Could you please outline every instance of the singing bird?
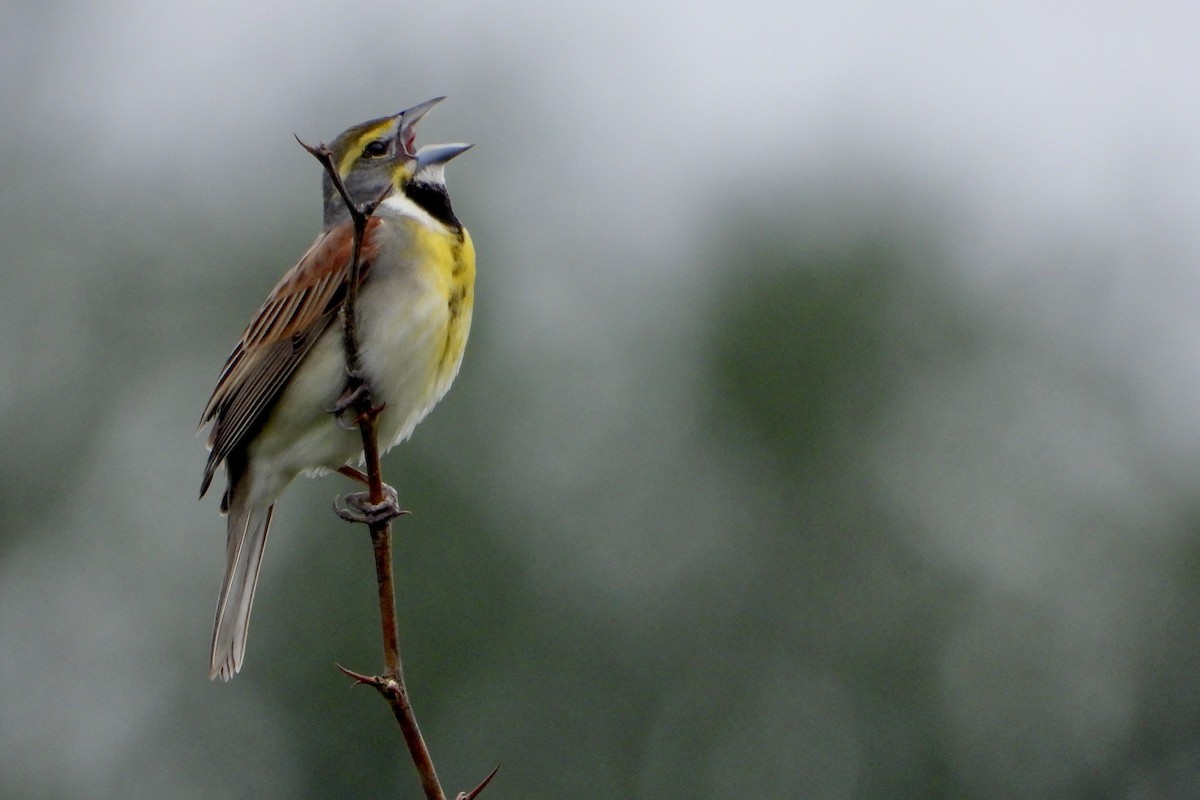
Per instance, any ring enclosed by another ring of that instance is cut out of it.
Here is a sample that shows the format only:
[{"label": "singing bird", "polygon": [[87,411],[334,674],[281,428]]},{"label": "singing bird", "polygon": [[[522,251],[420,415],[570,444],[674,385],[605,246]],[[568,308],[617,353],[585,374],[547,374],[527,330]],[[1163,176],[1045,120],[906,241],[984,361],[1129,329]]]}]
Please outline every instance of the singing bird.
[{"label": "singing bird", "polygon": [[[215,615],[209,677],[230,680],[243,664],[252,603],[275,503],[289,483],[301,473],[315,475],[338,469],[353,474],[350,464],[362,462],[362,437],[352,423],[354,412],[331,413],[348,387],[342,311],[351,269],[354,225],[329,175],[324,182],[324,229],[301,259],[280,279],[229,355],[201,419],[201,427],[212,421],[201,498],[223,463],[228,480],[220,508],[227,516],[227,564]],[[382,452],[404,440],[446,393],[459,370],[470,327],[474,297],[475,253],[471,238],[452,210],[444,175],[445,164],[472,146],[464,144],[429,145],[413,151],[415,124],[441,97],[403,112],[357,125],[340,134],[330,146],[336,169],[354,203],[371,202],[390,190],[368,221],[362,243],[361,274],[356,307],[361,373],[380,407],[375,426]]]}]

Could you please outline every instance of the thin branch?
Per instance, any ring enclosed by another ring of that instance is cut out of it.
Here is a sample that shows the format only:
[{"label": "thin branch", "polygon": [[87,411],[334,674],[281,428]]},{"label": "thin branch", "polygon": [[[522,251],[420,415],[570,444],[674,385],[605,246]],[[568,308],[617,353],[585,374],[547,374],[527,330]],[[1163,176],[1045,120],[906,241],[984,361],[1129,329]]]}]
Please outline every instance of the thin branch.
[{"label": "thin branch", "polygon": [[[361,257],[364,234],[370,217],[391,191],[391,187],[372,202],[358,205],[352,201],[335,166],[333,154],[325,144],[310,146],[297,137],[297,141],[322,164],[350,213],[354,235],[349,278],[343,310],[343,335],[347,374],[347,388],[338,410],[353,409],[361,433],[370,506],[381,510],[388,498],[382,476],[375,421],[383,406],[374,406],[371,388],[362,371],[357,333],[357,301],[362,269]],[[404,683],[396,616],[390,520],[400,511],[390,514],[364,515],[363,521],[369,526],[375,561],[385,666],[384,676],[366,676],[338,666],[340,670],[356,682],[374,686],[393,710],[428,800],[446,800],[431,756],[420,732]],[[494,776],[494,771],[470,793],[460,793],[455,800],[473,800]]]},{"label": "thin branch", "polygon": [[376,676],[366,676],[336,664],[338,669],[355,681],[355,685],[362,684],[375,688],[389,704],[398,723],[417,769],[426,797],[430,799],[437,798],[445,800],[445,796],[433,768],[432,759],[418,727],[402,677]]}]

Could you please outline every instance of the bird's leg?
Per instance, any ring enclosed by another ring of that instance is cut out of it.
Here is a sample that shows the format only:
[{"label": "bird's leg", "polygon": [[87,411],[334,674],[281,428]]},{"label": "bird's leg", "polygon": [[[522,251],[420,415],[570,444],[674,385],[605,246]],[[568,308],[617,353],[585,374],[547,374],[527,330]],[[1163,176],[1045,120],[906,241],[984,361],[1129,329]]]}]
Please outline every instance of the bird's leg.
[{"label": "bird's leg", "polygon": [[[371,393],[365,378],[355,370],[348,368],[348,381],[346,389],[329,412],[333,414],[338,425],[348,431],[357,428],[373,431],[374,420],[383,411],[385,403],[371,408]],[[396,490],[385,483],[380,483],[384,497],[378,502],[372,502],[370,491],[349,494],[341,499],[344,506],[335,501],[334,510],[343,520],[376,526],[408,513],[400,507]],[[370,477],[362,471],[347,465],[337,468],[338,472],[369,487],[371,483]],[[358,412],[352,421],[345,422],[340,415],[349,410]]]},{"label": "bird's leg", "polygon": [[348,465],[344,465],[335,470],[339,473],[364,485],[369,485],[369,480],[367,475],[362,471]]}]

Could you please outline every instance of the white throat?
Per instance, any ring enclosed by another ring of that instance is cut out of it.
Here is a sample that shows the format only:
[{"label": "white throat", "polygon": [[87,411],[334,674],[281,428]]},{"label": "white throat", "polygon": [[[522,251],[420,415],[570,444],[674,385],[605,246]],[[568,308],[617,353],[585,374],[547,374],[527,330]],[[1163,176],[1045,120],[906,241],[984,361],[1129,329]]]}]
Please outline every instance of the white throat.
[{"label": "white throat", "polygon": [[393,193],[382,202],[376,213],[390,217],[407,217],[426,227],[436,230],[446,230],[446,226],[437,220],[402,193]]}]

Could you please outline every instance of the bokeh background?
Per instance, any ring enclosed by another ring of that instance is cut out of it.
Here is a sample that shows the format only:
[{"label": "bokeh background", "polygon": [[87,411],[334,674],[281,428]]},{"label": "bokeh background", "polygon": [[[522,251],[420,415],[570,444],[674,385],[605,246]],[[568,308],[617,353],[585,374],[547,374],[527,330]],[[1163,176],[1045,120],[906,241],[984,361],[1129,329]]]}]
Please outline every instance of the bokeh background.
[{"label": "bokeh background", "polygon": [[208,637],[225,550],[216,498],[195,502],[205,450],[193,427],[227,351],[274,281],[307,246],[319,222],[319,168],[291,139],[328,140],[348,125],[446,93],[419,139],[479,144],[450,168],[451,191],[480,251],[477,313],[465,366],[451,394],[385,468],[413,515],[397,525],[403,651],[417,712],[450,794],[504,764],[486,798],[1200,798],[1200,102],[1200,7],[1196,3],[584,2],[444,3],[10,2],[0,6],[0,796],[7,798],[418,797],[419,789],[387,708],[368,690],[351,691],[333,662],[371,673],[381,664],[369,542],[328,510],[348,484],[337,476],[294,484],[281,506],[262,576],[245,670],[228,686],[206,680]]}]

